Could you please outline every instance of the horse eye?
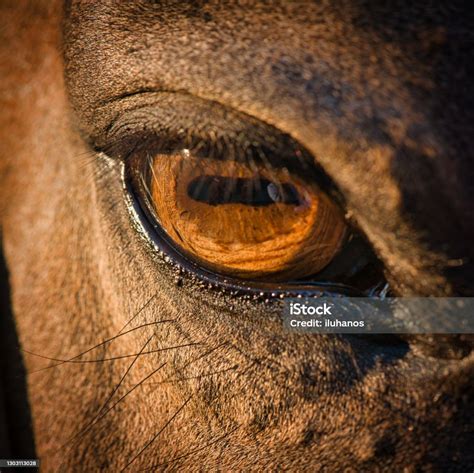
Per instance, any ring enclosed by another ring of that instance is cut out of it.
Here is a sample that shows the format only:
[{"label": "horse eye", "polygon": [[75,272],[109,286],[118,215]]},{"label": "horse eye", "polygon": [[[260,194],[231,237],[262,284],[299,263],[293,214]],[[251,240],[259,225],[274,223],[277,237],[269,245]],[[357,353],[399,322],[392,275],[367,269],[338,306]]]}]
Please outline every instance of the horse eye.
[{"label": "horse eye", "polygon": [[263,162],[204,158],[195,156],[192,151],[186,149],[167,154],[157,154],[147,160],[140,176],[146,196],[142,196],[157,222],[179,252],[208,270],[219,274],[236,278],[275,282],[304,279],[316,274],[328,265],[340,250],[347,234],[347,227],[343,213],[336,202],[315,183],[293,174],[283,167],[277,168]]}]

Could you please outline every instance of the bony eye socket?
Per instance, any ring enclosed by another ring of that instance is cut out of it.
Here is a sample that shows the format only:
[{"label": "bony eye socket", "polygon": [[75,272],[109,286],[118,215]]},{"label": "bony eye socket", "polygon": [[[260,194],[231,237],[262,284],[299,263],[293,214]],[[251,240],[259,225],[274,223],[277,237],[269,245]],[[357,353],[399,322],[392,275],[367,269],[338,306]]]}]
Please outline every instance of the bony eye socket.
[{"label": "bony eye socket", "polygon": [[150,204],[159,224],[180,251],[203,267],[224,275],[245,279],[273,281],[285,281],[302,279],[314,275],[328,265],[342,246],[346,230],[345,220],[337,204],[315,184],[306,182],[299,177],[291,175],[286,168],[276,168],[262,164],[199,158],[186,150],[169,155],[159,154],[150,159],[146,182]]}]

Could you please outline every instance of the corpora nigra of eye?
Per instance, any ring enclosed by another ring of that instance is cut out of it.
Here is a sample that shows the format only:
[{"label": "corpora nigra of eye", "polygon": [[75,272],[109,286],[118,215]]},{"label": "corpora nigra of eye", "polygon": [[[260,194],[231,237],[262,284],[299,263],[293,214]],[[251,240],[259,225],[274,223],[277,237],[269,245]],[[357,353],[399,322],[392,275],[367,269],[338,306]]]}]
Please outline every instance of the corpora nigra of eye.
[{"label": "corpora nigra of eye", "polygon": [[313,281],[346,285],[365,291],[380,287],[384,281],[380,266],[367,244],[346,220],[342,205],[318,178],[318,174],[296,162],[289,166],[273,163],[268,159],[230,159],[190,148],[175,146],[162,151],[131,154],[127,168],[132,191],[155,229],[159,230],[155,236],[166,239],[173,249],[174,257],[183,258],[219,277],[265,284],[307,284]]}]

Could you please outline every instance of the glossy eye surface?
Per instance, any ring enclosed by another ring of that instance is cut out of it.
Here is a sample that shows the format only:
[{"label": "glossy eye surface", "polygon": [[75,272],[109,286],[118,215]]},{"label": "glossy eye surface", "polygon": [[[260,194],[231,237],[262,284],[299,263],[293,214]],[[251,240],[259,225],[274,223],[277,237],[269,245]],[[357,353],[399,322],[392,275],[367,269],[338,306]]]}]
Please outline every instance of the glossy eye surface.
[{"label": "glossy eye surface", "polygon": [[220,274],[243,279],[274,281],[300,280],[316,274],[330,263],[341,248],[346,234],[346,226],[343,213],[337,204],[315,183],[289,171],[284,167],[273,167],[266,163],[226,160],[197,157],[189,150],[183,149],[170,154],[156,154],[147,161],[148,169],[143,174],[144,186],[147,190],[148,200],[157,221],[178,249],[190,259],[204,267]]}]

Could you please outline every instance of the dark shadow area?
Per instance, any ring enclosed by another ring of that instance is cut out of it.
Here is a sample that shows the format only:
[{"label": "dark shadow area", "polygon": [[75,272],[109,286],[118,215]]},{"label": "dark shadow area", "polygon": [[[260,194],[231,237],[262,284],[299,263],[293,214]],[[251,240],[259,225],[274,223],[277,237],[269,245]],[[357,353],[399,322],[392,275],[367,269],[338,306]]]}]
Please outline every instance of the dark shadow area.
[{"label": "dark shadow area", "polygon": [[378,364],[387,365],[394,365],[405,357],[411,348],[405,339],[397,335],[391,334],[350,334],[342,336],[350,343],[357,361],[357,365],[359,369],[359,375],[365,376],[368,373]]},{"label": "dark shadow area", "polygon": [[[12,310],[10,292],[8,272],[3,252],[3,244],[0,239],[0,459],[36,459],[36,454],[32,423],[26,384],[26,372],[19,346],[19,342]],[[28,471],[33,471],[32,467],[23,470]],[[1,471],[8,471],[2,467]]]}]

